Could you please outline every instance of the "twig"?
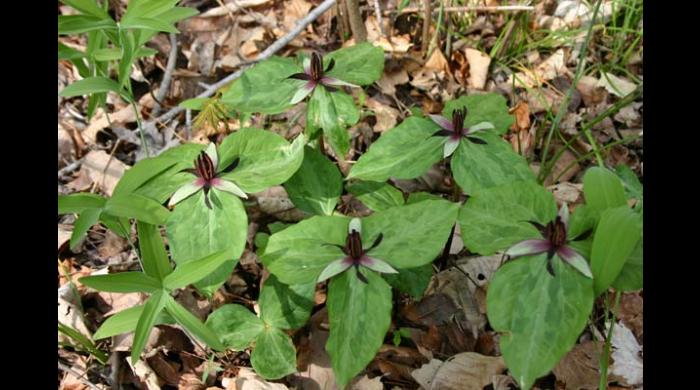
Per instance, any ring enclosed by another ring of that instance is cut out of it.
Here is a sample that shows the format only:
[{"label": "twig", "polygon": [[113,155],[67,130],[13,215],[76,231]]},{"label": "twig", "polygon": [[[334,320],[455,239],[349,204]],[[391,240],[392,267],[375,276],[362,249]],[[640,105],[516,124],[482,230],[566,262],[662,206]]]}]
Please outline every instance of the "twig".
[{"label": "twig", "polygon": [[428,49],[428,45],[431,19],[432,14],[431,11],[431,3],[430,5],[431,0],[423,0],[423,6],[424,18],[422,34],[421,49],[421,57],[425,58],[427,54]]},{"label": "twig", "polygon": [[63,168],[58,171],[58,176],[59,178],[65,176],[65,175],[74,171],[80,167],[85,157],[82,157]]},{"label": "twig", "polygon": [[[445,7],[443,11],[446,12],[498,12],[521,11],[533,11],[535,7],[531,6],[512,5],[514,6],[461,6]],[[419,13],[425,11],[425,4],[423,8],[413,7],[406,7],[400,11],[394,10],[385,11],[384,14],[387,15],[393,13],[398,13],[402,14],[411,13]],[[432,13],[437,13],[439,10],[433,10]]]},{"label": "twig", "polygon": [[359,0],[346,0],[345,3],[347,8],[347,12],[351,29],[356,43],[367,41],[367,32],[362,17],[362,13],[359,7]]},{"label": "twig", "polygon": [[[296,26],[289,32],[260,53],[253,63],[257,63],[270,57],[289,43],[298,35],[311,23],[322,14],[335,4],[336,0],[324,0],[321,4],[312,11],[305,17],[298,21]],[[203,92],[195,97],[197,98],[204,98],[212,96],[217,90],[240,77],[242,74],[252,63],[243,67],[237,71],[227,76],[223,79],[212,85]],[[164,122],[169,120],[182,112],[184,108],[178,106],[171,109],[157,118],[145,124],[146,127],[154,126],[156,122]]]},{"label": "twig", "polygon": [[161,110],[161,106],[159,102],[162,102],[169,88],[173,72],[175,68],[178,50],[177,47],[177,39],[175,33],[170,33],[169,35],[171,47],[170,50],[163,79],[157,93],[153,109],[150,116],[157,116]]},{"label": "twig", "polygon": [[374,0],[373,2],[374,4],[375,14],[382,36],[386,37],[386,33],[384,30],[381,7],[379,1],[380,0]]},{"label": "twig", "polygon": [[66,372],[71,374],[77,378],[77,380],[94,390],[102,390],[94,384],[83,378],[82,377],[87,374],[85,373],[81,374],[76,371],[72,368],[64,364],[59,361],[58,364],[58,368]]}]

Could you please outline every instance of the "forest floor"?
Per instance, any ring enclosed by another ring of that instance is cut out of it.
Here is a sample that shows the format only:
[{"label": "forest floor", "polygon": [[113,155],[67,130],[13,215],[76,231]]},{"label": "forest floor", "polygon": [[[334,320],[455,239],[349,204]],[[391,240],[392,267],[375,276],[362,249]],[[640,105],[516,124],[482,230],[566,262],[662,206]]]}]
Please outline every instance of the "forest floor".
[{"label": "forest floor", "polygon": [[[361,121],[351,128],[350,162],[356,160],[381,133],[395,126],[416,111],[440,113],[444,102],[466,94],[492,92],[505,96],[516,121],[505,137],[526,160],[558,201],[574,205],[582,203],[582,175],[589,166],[626,167],[643,180],[643,5],[641,0],[604,0],[591,28],[594,1],[546,0],[509,10],[507,1],[433,0],[432,18],[424,34],[424,2],[388,0],[360,2],[369,41],[384,48],[386,61],[383,77],[366,89]],[[392,327],[378,355],[350,387],[358,389],[415,389],[437,380],[448,390],[476,380],[495,390],[518,388],[502,367],[496,376],[491,368],[478,370],[458,358],[468,351],[485,357],[499,356],[498,335],[487,326],[476,330],[463,325],[485,322],[486,289],[500,257],[470,257],[456,235],[447,261],[436,261],[433,279],[422,300],[396,295]],[[142,361],[132,368],[125,359],[132,343],[130,334],[97,341],[96,348],[109,359],[103,366],[93,353],[82,351],[71,338],[59,333],[59,389],[72,390],[119,388],[170,389],[329,389],[335,386],[324,345],[328,334],[325,290],[319,287],[311,323],[294,333],[299,372],[279,381],[267,382],[251,371],[248,352],[226,354],[224,359],[211,359],[176,326],[159,326],[148,341]],[[184,0],[181,5],[196,7],[201,14],[178,23],[175,51],[169,34],[159,33],[149,44],[158,54],[139,60],[131,80],[142,118],[150,121],[250,63],[266,48],[289,31],[319,3],[313,0]],[[144,156],[132,107],[115,95],[108,96],[109,118],[101,110],[87,120],[84,98],[58,98],[58,194],[89,191],[109,196],[123,173]],[[75,218],[69,214],[58,218],[59,320],[89,337],[109,315],[145,301],[140,293],[99,293],[77,283],[77,279],[108,267],[111,273],[139,267],[130,243],[97,224],[77,250],[70,251],[68,244]],[[251,198],[248,246],[230,279],[208,300],[192,288],[181,290],[176,300],[202,319],[215,308],[232,301],[253,307],[264,271],[255,254],[254,235],[276,221],[293,222],[305,217],[290,202],[282,186],[275,186]],[[185,142],[212,142],[244,126],[265,127],[289,139],[304,130],[303,104],[282,115],[254,115],[248,120],[222,123],[186,110],[162,123],[146,140],[155,153]],[[609,389],[636,389],[642,387],[643,292],[622,293],[610,367]],[[600,318],[592,318],[589,331],[549,375],[535,383],[538,389],[598,389],[600,337],[605,331]],[[351,35],[333,6],[275,54],[286,57],[313,50],[327,52],[352,44]],[[401,191],[445,193],[450,185],[443,166],[437,165],[421,178],[392,182]],[[79,77],[70,62],[58,61],[59,91]],[[340,210],[368,210],[349,193],[341,198]],[[159,105],[155,99],[172,56],[174,67]],[[73,37],[60,37],[62,43],[84,48],[85,42]],[[604,298],[598,298],[593,315],[603,317]],[[126,0],[110,1],[117,14],[125,9]],[[59,15],[74,12],[70,7],[59,5]],[[344,175],[350,167],[340,163]]]}]

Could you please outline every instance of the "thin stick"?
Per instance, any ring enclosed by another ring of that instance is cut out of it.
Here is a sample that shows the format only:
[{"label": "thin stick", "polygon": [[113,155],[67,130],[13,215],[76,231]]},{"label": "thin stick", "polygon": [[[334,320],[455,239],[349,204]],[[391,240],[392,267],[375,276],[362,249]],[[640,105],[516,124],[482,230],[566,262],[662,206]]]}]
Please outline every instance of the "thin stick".
[{"label": "thin stick", "polygon": [[[445,7],[443,11],[446,12],[499,12],[522,11],[534,11],[534,6],[526,6],[514,5],[512,6],[461,6]],[[402,14],[411,13],[419,13],[425,11],[425,4],[423,8],[413,7],[407,7],[400,11],[385,11],[384,14],[387,15],[393,13],[398,13]],[[439,10],[433,10],[432,13],[437,13]]]},{"label": "thin stick", "polygon": [[60,178],[74,171],[80,167],[85,158],[86,157],[82,157],[63,168],[58,171],[58,177]]},{"label": "thin stick", "polygon": [[345,0],[346,7],[351,29],[356,43],[365,42],[367,39],[367,33],[359,6],[359,0]]},{"label": "thin stick", "polygon": [[94,384],[83,378],[83,376],[87,374],[87,373],[80,374],[72,368],[64,364],[59,361],[58,364],[58,368],[66,372],[71,374],[77,378],[77,380],[94,390],[99,390],[101,389]]},{"label": "thin stick", "polygon": [[429,42],[429,37],[431,18],[432,14],[431,13],[431,3],[430,5],[431,0],[423,0],[423,8],[424,18],[422,34],[421,49],[421,57],[425,58],[428,50]]},{"label": "thin stick", "polygon": [[[298,35],[311,23],[335,4],[336,0],[324,0],[321,4],[312,11],[305,17],[298,21],[296,26],[288,33],[276,41],[266,49],[255,59],[255,64],[270,57],[289,43]],[[212,85],[203,92],[195,97],[197,98],[204,98],[212,96],[218,90],[241,76],[244,70],[248,68],[250,64],[229,75],[223,79]],[[171,109],[164,114],[144,125],[149,127],[158,122],[165,122],[169,120],[182,112],[184,108],[178,106]]]},{"label": "thin stick", "polygon": [[375,14],[382,36],[386,37],[386,33],[384,30],[381,7],[379,1],[380,0],[374,0],[373,2],[374,4]]},{"label": "thin stick", "polygon": [[177,52],[178,52],[176,35],[174,33],[170,33],[169,35],[171,47],[170,50],[163,79],[156,96],[154,107],[151,113],[151,116],[157,116],[161,110],[161,106],[159,102],[163,101],[169,88],[173,72],[175,68],[177,56]]}]

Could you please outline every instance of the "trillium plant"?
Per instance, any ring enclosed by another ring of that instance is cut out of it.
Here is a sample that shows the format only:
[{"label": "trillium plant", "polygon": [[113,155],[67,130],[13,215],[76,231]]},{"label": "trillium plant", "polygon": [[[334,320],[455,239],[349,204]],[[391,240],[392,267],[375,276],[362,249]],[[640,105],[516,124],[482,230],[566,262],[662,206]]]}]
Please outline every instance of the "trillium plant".
[{"label": "trillium plant", "polygon": [[473,136],[476,132],[494,128],[493,124],[489,122],[482,122],[470,127],[464,128],[464,121],[467,114],[467,107],[462,107],[453,111],[451,120],[441,115],[430,115],[430,118],[442,128],[433,136],[446,136],[447,139],[444,145],[443,154],[443,159],[452,155],[459,145],[460,141],[463,139],[476,144],[487,144],[487,142],[479,138]]},{"label": "trillium plant", "polygon": [[[212,208],[209,199],[209,192],[212,187],[233,194],[242,198],[247,199],[248,196],[233,182],[219,177],[218,158],[215,143],[210,143],[206,150],[200,153],[194,162],[194,168],[187,169],[184,171],[196,175],[196,180],[184,185],[174,193],[168,205],[173,206],[188,197],[200,190],[203,190],[205,203],[208,208]],[[237,159],[231,165],[231,169],[235,167]]]},{"label": "trillium plant", "polygon": [[359,87],[359,86],[331,77],[324,75],[328,72],[332,70],[335,65],[335,60],[331,59],[325,69],[323,67],[323,59],[321,55],[314,52],[311,57],[303,59],[303,68],[304,72],[292,74],[289,78],[294,79],[303,80],[307,82],[300,87],[298,91],[291,100],[290,104],[297,104],[307,96],[312,93],[315,88],[319,85],[323,85],[329,92],[335,92],[339,86]]},{"label": "trillium plant", "polygon": [[[552,265],[552,260],[556,254],[562,260],[570,265],[587,277],[592,278],[592,274],[587,260],[575,250],[571,247],[567,245],[569,242],[567,236],[569,217],[568,205],[564,204],[556,218],[545,226],[537,222],[532,221],[531,224],[536,227],[542,236],[542,239],[531,239],[525,240],[509,248],[505,253],[512,258],[521,256],[534,255],[545,253],[547,254],[547,271],[555,277]],[[593,229],[589,229],[578,236],[569,241],[585,240],[590,234]]]},{"label": "trillium plant", "polygon": [[[138,238],[138,263],[129,271],[80,278],[84,285],[102,291],[147,293],[146,303],[112,315],[99,327],[94,339],[134,332],[131,360],[138,360],[154,325],[177,323],[213,350],[250,350],[253,369],[265,379],[280,379],[297,371],[295,345],[288,331],[303,328],[315,307],[316,286],[327,286],[326,302],[330,336],[326,344],[337,385],[344,388],[371,363],[384,343],[390,342],[394,293],[406,299],[420,299],[431,280],[435,260],[448,256],[457,223],[465,249],[478,256],[505,255],[512,259],[499,265],[488,283],[486,308],[489,325],[500,334],[499,346],[510,373],[524,390],[532,387],[536,379],[549,373],[578,340],[590,316],[595,298],[609,290],[628,291],[642,288],[642,190],[633,173],[591,167],[584,176],[584,204],[558,205],[551,193],[538,183],[526,160],[502,138],[514,122],[505,98],[497,94],[474,94],[447,101],[441,113],[411,115],[373,141],[344,177],[338,167],[350,150],[349,128],[360,121],[360,103],[364,101],[362,88],[380,79],[384,68],[384,51],[366,42],[327,53],[293,58],[273,57],[250,68],[217,98],[218,115],[279,114],[305,101],[306,119],[304,133],[285,137],[267,129],[241,128],[224,137],[220,144],[184,144],[140,160],[125,172],[110,197],[84,193],[58,196],[59,214],[76,214],[70,245],[76,252],[92,227],[99,223],[128,240]],[[107,91],[115,91],[132,102],[129,75],[133,60],[144,55],[142,38],[158,31],[175,31],[171,24],[194,11],[174,7],[175,1],[151,8],[144,0],[132,0],[119,26],[104,9],[72,0],[85,15],[70,15],[59,20],[62,34],[78,34],[106,26],[108,40],[116,48],[100,47],[87,63],[69,48],[61,46],[61,56],[72,58],[84,79],[66,88],[61,96],[92,94],[89,110],[104,104]],[[255,252],[266,271],[248,306],[224,304],[202,322],[176,301],[179,289],[194,288],[209,298],[229,280],[246,248]],[[404,193],[390,184],[389,179],[416,179],[437,165],[455,180],[452,194],[469,194],[467,202],[452,202],[440,193]],[[266,190],[283,185],[298,214],[280,221],[277,214],[264,210]],[[94,65],[94,59],[122,56],[118,81],[109,79],[109,66]],[[368,214],[359,214],[339,206],[344,193],[367,206]],[[245,209],[256,203],[266,216],[249,226],[248,216],[262,213]],[[321,136],[333,152],[322,149]],[[249,240],[249,231],[258,229],[254,240]],[[485,317],[477,330],[487,326]]]}]

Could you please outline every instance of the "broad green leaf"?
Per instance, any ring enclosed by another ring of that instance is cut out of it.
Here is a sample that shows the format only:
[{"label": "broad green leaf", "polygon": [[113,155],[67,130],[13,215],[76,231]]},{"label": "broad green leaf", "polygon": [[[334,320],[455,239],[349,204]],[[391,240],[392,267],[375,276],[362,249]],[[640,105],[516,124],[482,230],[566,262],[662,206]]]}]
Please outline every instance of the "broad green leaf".
[{"label": "broad green leaf", "polygon": [[[108,355],[97,347],[93,341],[84,334],[74,328],[73,328],[58,321],[58,331],[66,335],[77,342],[76,348],[87,352],[93,356],[102,364],[107,364]],[[61,345],[60,341],[58,345]]]},{"label": "broad green leaf", "polygon": [[58,214],[81,213],[87,209],[103,208],[107,200],[106,198],[95,194],[87,193],[76,193],[68,195],[58,195]]},{"label": "broad green leaf", "polygon": [[[122,51],[122,58],[119,60],[117,69],[118,79],[118,84],[125,89],[129,81],[132,69],[132,65],[136,57],[136,52],[140,46],[137,41],[138,35],[143,31],[133,30],[119,29],[119,41],[123,50]],[[125,18],[122,17],[121,22],[123,23]]]},{"label": "broad green leaf", "polygon": [[[185,172],[181,172],[185,169],[194,168],[194,161],[199,153],[204,149],[204,145],[194,144],[186,144],[168,150],[156,158],[159,162],[156,161],[146,164],[142,168],[138,163],[126,172],[115,189],[115,195],[120,189],[120,185],[127,176],[132,183],[125,185],[123,191],[128,192],[134,191],[139,194],[162,203],[169,199],[174,192],[183,185],[193,181],[195,175]],[[163,167],[169,165],[169,161],[176,161],[176,163],[168,168]],[[149,174],[149,168],[160,173]],[[138,167],[140,172],[132,172]],[[137,176],[132,178],[130,175]],[[151,161],[149,159],[143,161]]]},{"label": "broad green leaf", "polygon": [[145,304],[136,326],[132,345],[131,358],[134,364],[138,360],[153,327],[156,323],[159,314],[164,307],[169,296],[164,290],[158,290],[151,296]]},{"label": "broad green leaf", "polygon": [[232,109],[244,112],[258,112],[268,114],[277,114],[285,111],[290,107],[292,98],[303,82],[296,80],[286,80],[290,75],[303,71],[301,66],[295,64],[294,60],[290,58],[274,57],[257,64],[244,72],[223,94],[220,101]]},{"label": "broad green leaf", "polygon": [[635,291],[641,289],[643,286],[643,241],[641,238],[637,243],[634,249],[624,264],[622,269],[615,280],[612,285],[616,290],[623,291]]},{"label": "broad green leaf", "polygon": [[74,224],[73,229],[70,240],[70,246],[71,250],[75,250],[90,228],[93,225],[98,222],[102,209],[85,209],[76,220]]},{"label": "broad green leaf", "polygon": [[628,198],[631,198],[641,200],[643,196],[643,187],[639,179],[633,171],[626,165],[621,164],[615,167],[615,172],[622,182],[624,187],[625,192]]},{"label": "broad green leaf", "polygon": [[95,93],[106,92],[112,91],[117,93],[121,93],[121,87],[115,81],[105,77],[89,77],[77,81],[65,87],[58,95],[64,97],[69,97],[87,95]]},{"label": "broad green leaf", "polygon": [[87,73],[87,68],[82,60],[83,58],[87,57],[86,53],[68,46],[60,42],[58,44],[58,60],[69,60],[77,66],[82,65],[79,69],[79,72],[84,78]]},{"label": "broad green leaf", "polygon": [[166,294],[165,308],[170,315],[192,335],[206,344],[210,347],[216,350],[221,351],[225,350],[224,346],[218,338],[216,334],[196,317],[178,303],[168,294]]},{"label": "broad green leaf", "polygon": [[137,17],[155,17],[160,15],[173,8],[178,2],[178,0],[131,0],[128,5],[126,13],[122,16],[122,21]]},{"label": "broad green leaf", "polygon": [[[359,271],[352,267],[347,271],[332,279],[328,288],[327,306],[328,310],[330,333],[326,346],[339,387],[343,387],[370,363],[381,346],[391,323],[392,297],[390,286],[376,273],[361,267]],[[362,272],[368,281],[367,285],[358,279],[356,272]]]},{"label": "broad green leaf", "polygon": [[80,283],[99,291],[108,292],[119,292],[123,293],[136,292],[152,292],[161,289],[161,284],[158,280],[147,275],[141,272],[122,272],[113,274],[90,276],[84,277],[79,279]]},{"label": "broad green leaf", "polygon": [[398,274],[383,274],[384,279],[394,288],[402,292],[410,295],[416,299],[420,299],[427,288],[433,274],[433,268],[432,264],[426,264],[421,266],[413,268],[401,269]]},{"label": "broad green leaf", "polygon": [[507,100],[501,95],[495,93],[475,94],[463,96],[458,99],[446,102],[443,114],[446,118],[451,118],[453,110],[466,106],[468,112],[463,126],[467,127],[472,126],[481,122],[491,122],[494,126],[494,131],[498,134],[505,134],[513,123],[515,119],[508,112]]},{"label": "broad green leaf", "polygon": [[[343,98],[333,97],[333,95],[344,95],[344,93],[339,91],[330,94],[324,87],[320,86],[314,89],[310,99],[309,105],[316,108],[307,112],[307,121],[312,127],[322,129],[324,137],[333,149],[337,155],[343,159],[348,150],[350,138],[345,124],[335,103],[337,98],[340,101],[347,101]],[[342,106],[347,108],[347,104]]]},{"label": "broad green leaf", "polygon": [[311,214],[326,215],[332,215],[342,191],[342,176],[335,164],[317,150],[307,146],[304,150],[304,156],[302,164],[296,172],[284,185],[290,199],[296,207]]},{"label": "broad green leaf", "polygon": [[372,144],[367,152],[361,156],[349,173],[348,178],[355,178],[370,181],[383,182],[392,177],[399,179],[411,179],[422,175],[433,165],[442,159],[442,149],[443,137],[432,137],[433,133],[438,130],[438,126],[429,120],[415,117],[409,117],[398,126],[385,132],[377,141]]},{"label": "broad green leaf", "polygon": [[367,42],[358,44],[350,47],[340,49],[330,53],[324,58],[324,62],[335,59],[335,66],[328,74],[329,77],[334,77],[347,82],[358,85],[368,85],[379,79],[383,73],[384,65],[384,50]]},{"label": "broad green leaf", "polygon": [[104,19],[109,18],[109,14],[104,10],[98,6],[95,0],[61,0],[61,2],[81,12],[95,17]]},{"label": "broad green leaf", "polygon": [[404,200],[403,193],[396,188],[386,183],[381,182],[359,181],[355,181],[347,186],[347,190],[361,201],[367,207],[374,211],[382,211],[392,207],[400,206],[404,204]]},{"label": "broad green leaf", "polygon": [[414,268],[431,262],[442,251],[457,217],[459,205],[445,200],[428,200],[415,204],[391,208],[381,212],[377,212],[362,220],[362,241],[365,246],[371,245],[379,234],[383,234],[383,239],[379,246],[369,252],[371,256],[385,261],[396,268]]},{"label": "broad green leaf", "polygon": [[141,260],[145,273],[154,278],[161,280],[173,271],[169,261],[165,246],[158,227],[144,222],[138,222],[137,227]]},{"label": "broad green leaf", "polygon": [[116,217],[103,213],[100,216],[100,222],[113,232],[121,237],[126,239],[130,238],[131,226],[128,218]]},{"label": "broad green leaf", "polygon": [[274,275],[270,275],[270,277],[265,281],[258,300],[261,312],[261,319],[267,324],[282,329],[295,329],[304,325],[308,319],[314,305],[315,285],[315,281],[305,284],[287,285],[280,282]]},{"label": "broad green leaf", "polygon": [[168,23],[173,23],[199,14],[199,12],[196,8],[186,7],[174,7],[158,15],[158,19],[162,20]]},{"label": "broad green leaf", "polygon": [[438,200],[443,199],[441,196],[434,194],[426,192],[413,192],[415,193],[410,193],[407,200],[406,199],[406,204],[411,204],[421,202],[425,200]]},{"label": "broad green leaf", "polygon": [[268,380],[281,378],[296,371],[296,351],[293,343],[290,337],[279,329],[271,327],[266,327],[256,338],[255,348],[251,354],[251,363],[257,374]]},{"label": "broad green leaf", "polygon": [[117,29],[118,27],[116,23],[110,18],[104,18],[88,15],[58,15],[58,31],[59,35],[70,35],[79,34],[91,31],[110,29]]},{"label": "broad green leaf", "polygon": [[487,142],[486,145],[475,144],[465,139],[462,139],[451,160],[451,165],[454,178],[463,191],[470,195],[480,190],[518,181],[534,181],[535,177],[525,158],[513,151],[509,143],[503,141],[500,137],[489,131],[479,132],[477,137]]},{"label": "broad green leaf", "polygon": [[205,102],[206,102],[211,99],[209,98],[193,98],[185,100],[179,103],[178,106],[182,108],[196,110],[201,110],[201,109]]},{"label": "broad green leaf", "polygon": [[178,266],[175,270],[163,279],[163,286],[171,290],[184,287],[197,282],[212,274],[231,258],[231,249],[227,250],[221,250],[213,253],[200,259],[190,261]]},{"label": "broad green leaf", "polygon": [[639,215],[632,211],[628,206],[625,205],[603,211],[595,232],[591,253],[591,268],[594,278],[595,295],[600,295],[615,281],[628,258],[641,238],[641,221]]},{"label": "broad green leaf", "polygon": [[207,318],[206,325],[215,332],[225,347],[240,351],[246,349],[252,342],[264,329],[264,323],[248,309],[243,306],[235,304],[226,304],[212,312]]},{"label": "broad green leaf", "polygon": [[136,58],[149,57],[158,53],[158,50],[150,48],[146,48],[142,47],[137,50],[136,54]]},{"label": "broad green leaf", "polygon": [[104,211],[113,216],[120,217],[133,218],[137,220],[156,225],[161,225],[165,223],[170,213],[165,207],[153,200],[134,193],[127,193],[114,196],[107,201],[105,205]]},{"label": "broad green leaf", "polygon": [[97,61],[112,61],[120,59],[122,55],[121,48],[103,48],[101,49],[95,50],[93,54],[93,58]]},{"label": "broad green leaf", "polygon": [[274,133],[260,129],[246,128],[237,131],[226,138],[219,147],[220,170],[232,163],[235,158],[240,158],[237,166],[229,173],[222,175],[222,177],[233,181],[247,193],[254,193],[262,191],[274,185],[278,185],[289,179],[299,168],[303,160],[304,138],[301,134],[290,144],[282,137]]},{"label": "broad green leaf", "polygon": [[349,218],[340,216],[315,216],[291,226],[271,236],[261,260],[271,273],[275,275],[281,282],[288,284],[302,284],[314,282],[323,270],[330,262],[344,256],[343,252],[338,248],[329,244],[344,245],[347,233]]},{"label": "broad green leaf", "polygon": [[553,268],[556,276],[551,276],[546,270],[546,254],[515,259],[502,266],[491,280],[487,296],[487,309],[489,321],[492,327],[501,334],[500,345],[507,367],[522,389],[530,389],[536,379],[547,374],[574,345],[585,326],[593,306],[592,280],[584,276],[556,256],[553,260]]},{"label": "broad green leaf", "polygon": [[172,167],[178,163],[176,160],[161,156],[145,159],[140,161],[126,171],[120,179],[113,192],[114,196],[131,193],[135,191],[146,182]]},{"label": "broad green leaf", "polygon": [[584,193],[586,204],[599,213],[606,209],[622,206],[627,204],[622,184],[619,178],[613,173],[607,169],[597,167],[593,167],[588,169],[583,179],[584,185]]},{"label": "broad green leaf", "polygon": [[523,240],[533,238],[541,238],[540,233],[527,221],[534,221],[545,225],[557,216],[557,208],[553,196],[544,188],[536,183],[527,181],[508,184],[488,189],[475,193],[460,210],[459,219],[464,244],[471,252],[483,255],[491,255],[500,250],[504,250]]},{"label": "broad green leaf", "polygon": [[578,237],[582,234],[591,229],[594,229],[597,222],[597,217],[595,212],[587,205],[582,204],[577,206],[570,217],[568,231],[568,238],[573,239]]},{"label": "broad green leaf", "polygon": [[209,195],[216,195],[221,205],[217,205],[212,202],[212,210],[205,205],[203,190],[177,204],[166,224],[166,231],[173,260],[178,264],[178,268],[182,267],[193,261],[219,251],[226,251],[229,255],[225,262],[196,284],[196,287],[206,293],[213,293],[227,278],[235,266],[244,249],[247,235],[247,216],[241,200],[237,197],[231,194],[212,189]]},{"label": "broad green leaf", "polygon": [[[120,334],[133,332],[143,311],[144,307],[143,305],[138,305],[121,311],[109,317],[92,336],[96,340],[107,338]],[[170,324],[174,323],[174,319],[170,315],[163,311],[161,311],[157,316],[155,324]]]},{"label": "broad green leaf", "polygon": [[121,28],[130,29],[143,29],[157,31],[161,32],[178,33],[178,31],[175,27],[170,24],[159,19],[142,17],[134,17],[120,23]]}]

